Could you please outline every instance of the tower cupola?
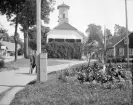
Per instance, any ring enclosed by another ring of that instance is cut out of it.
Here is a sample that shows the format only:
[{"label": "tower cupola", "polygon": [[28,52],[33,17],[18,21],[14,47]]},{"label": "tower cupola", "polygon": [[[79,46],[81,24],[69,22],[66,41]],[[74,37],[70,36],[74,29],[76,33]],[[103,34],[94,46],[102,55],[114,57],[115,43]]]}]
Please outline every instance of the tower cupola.
[{"label": "tower cupola", "polygon": [[63,4],[60,5],[56,8],[59,10],[59,14],[58,19],[59,24],[61,24],[65,22],[68,23],[68,11],[70,7],[67,5],[63,3]]}]

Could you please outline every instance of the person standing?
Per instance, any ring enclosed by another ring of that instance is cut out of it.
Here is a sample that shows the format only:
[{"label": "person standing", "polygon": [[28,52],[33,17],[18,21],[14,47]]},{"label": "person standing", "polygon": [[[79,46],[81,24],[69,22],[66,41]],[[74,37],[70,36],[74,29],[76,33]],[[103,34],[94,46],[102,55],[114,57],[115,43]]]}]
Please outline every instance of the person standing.
[{"label": "person standing", "polygon": [[[36,61],[35,58],[36,58],[34,53],[33,52],[30,56],[30,74],[32,74],[34,69],[35,69],[36,65]],[[37,73],[37,70],[36,71]]]}]

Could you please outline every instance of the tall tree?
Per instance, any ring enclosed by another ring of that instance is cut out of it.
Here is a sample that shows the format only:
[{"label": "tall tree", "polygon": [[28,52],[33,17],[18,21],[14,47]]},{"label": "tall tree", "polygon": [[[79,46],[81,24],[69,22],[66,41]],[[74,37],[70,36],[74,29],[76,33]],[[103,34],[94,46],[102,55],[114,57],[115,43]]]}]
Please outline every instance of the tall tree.
[{"label": "tall tree", "polygon": [[0,12],[2,15],[6,15],[8,20],[9,21],[13,21],[15,25],[14,39],[15,41],[15,62],[17,59],[17,37],[16,39],[17,35],[18,23],[18,16],[22,10],[23,9],[23,5],[25,1],[26,0],[1,0],[0,3]]},{"label": "tall tree", "polygon": [[[25,53],[24,54],[26,59],[28,55],[28,32],[29,28],[34,26],[36,23],[36,0],[1,0],[0,3],[0,12],[3,16],[4,14],[6,15],[8,20],[13,22],[14,24],[15,22],[15,34],[14,39],[16,40],[16,36],[17,32],[18,23],[22,26],[22,30],[24,33],[24,49]],[[42,18],[43,22],[48,23],[49,21],[49,14],[52,10],[53,12],[53,7],[54,1],[52,0],[42,0],[41,11],[41,20]],[[14,41],[16,42],[18,41]]]},{"label": "tall tree", "polygon": [[[28,53],[28,33],[29,29],[33,27],[35,24],[36,26],[36,7],[35,9],[36,5],[36,0],[26,0],[26,3],[25,3],[22,11],[18,21],[21,26],[22,26],[22,30],[24,33],[24,46],[25,50],[24,48],[25,57],[27,57]],[[49,16],[50,12],[54,10],[53,6],[54,2],[53,0],[41,0],[41,18],[43,22],[48,23],[49,21]]]},{"label": "tall tree", "polygon": [[87,43],[90,43],[95,40],[100,44],[102,45],[103,39],[103,35],[102,30],[100,25],[90,24],[89,23],[87,30],[86,31],[88,34],[88,38]]}]

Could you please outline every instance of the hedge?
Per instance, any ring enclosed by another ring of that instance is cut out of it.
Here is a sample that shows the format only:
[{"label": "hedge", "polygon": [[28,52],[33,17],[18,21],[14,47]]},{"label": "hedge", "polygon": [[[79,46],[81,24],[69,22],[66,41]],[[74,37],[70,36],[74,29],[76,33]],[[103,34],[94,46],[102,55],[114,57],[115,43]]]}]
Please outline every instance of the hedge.
[{"label": "hedge", "polygon": [[73,43],[61,42],[50,42],[46,44],[47,45],[42,47],[42,52],[46,47],[46,50],[48,54],[48,58],[53,58],[68,59],[81,59],[82,53],[83,49],[82,51],[83,45],[80,43],[76,43],[78,42]]}]

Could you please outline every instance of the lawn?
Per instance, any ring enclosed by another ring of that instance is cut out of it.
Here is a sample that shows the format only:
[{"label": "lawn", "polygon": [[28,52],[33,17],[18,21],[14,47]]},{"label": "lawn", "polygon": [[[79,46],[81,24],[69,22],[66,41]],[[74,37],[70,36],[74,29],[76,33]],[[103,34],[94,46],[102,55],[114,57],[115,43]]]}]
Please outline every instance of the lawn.
[{"label": "lawn", "polygon": [[79,82],[71,81],[74,79],[69,78],[69,81],[65,82],[63,82],[59,80],[58,79],[57,73],[52,73],[54,74],[49,74],[48,78],[49,78],[47,82],[43,84],[39,83],[38,83],[27,85],[25,89],[17,93],[14,98],[10,105],[132,105],[130,104],[131,92],[131,87],[130,87],[128,82],[122,83],[124,84],[122,88],[121,85],[117,84],[112,88],[105,88],[102,84],[102,86],[98,84],[87,84],[89,83],[80,84]]},{"label": "lawn", "polygon": [[[11,64],[16,65],[20,67],[29,67],[30,65],[30,60],[29,59],[21,58],[23,59],[19,59],[15,62],[13,61],[6,64]],[[48,66],[52,66],[66,63],[70,63],[68,62],[63,62],[56,60],[50,59],[46,60],[48,61]]]},{"label": "lawn", "polygon": [[[13,61],[5,63],[5,67],[1,68],[0,71],[0,72],[3,71],[17,70],[20,68],[18,67],[29,67],[30,65],[30,60],[29,59],[21,58],[23,59],[19,59],[15,62]],[[70,62],[65,61],[67,62],[63,61],[60,61],[55,59],[48,59],[47,62],[48,62],[48,66],[51,66],[63,64],[67,64]]]}]

